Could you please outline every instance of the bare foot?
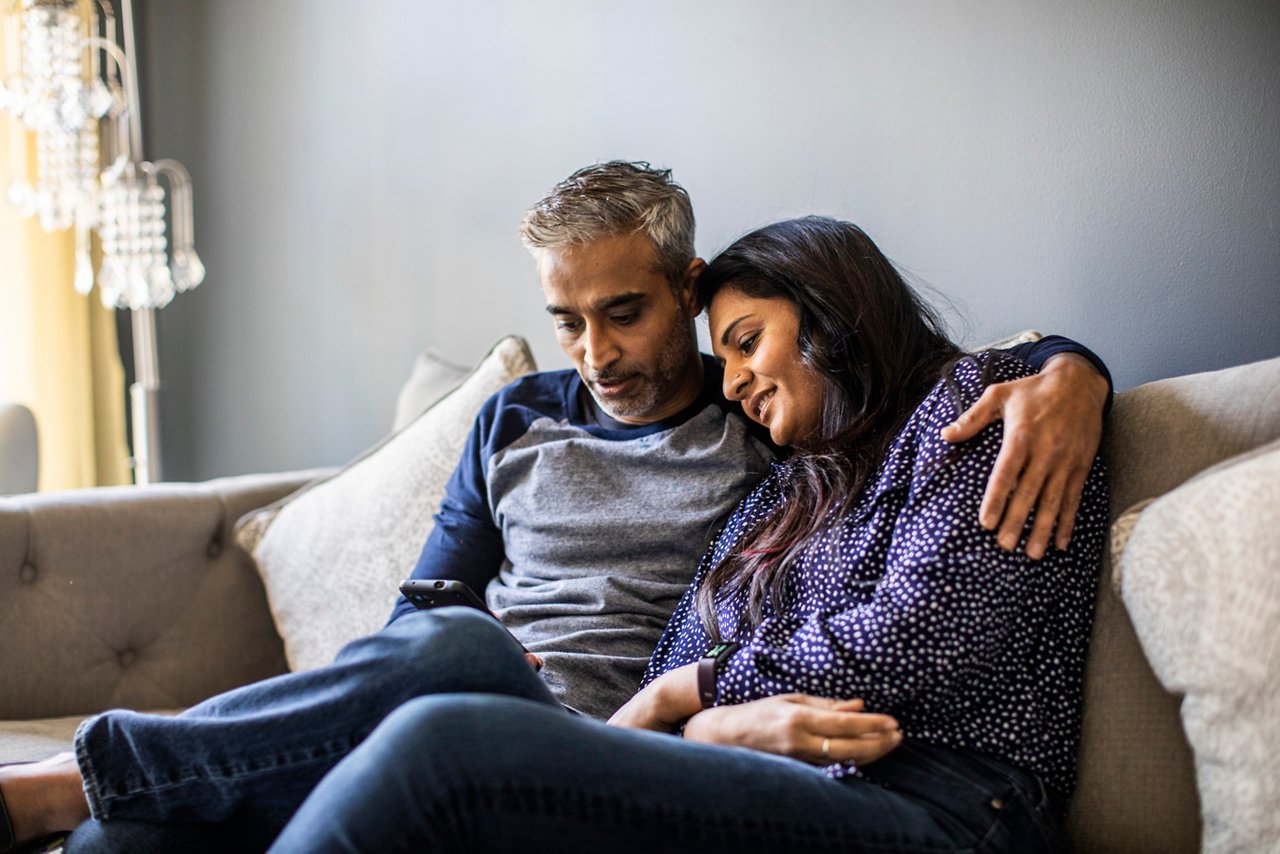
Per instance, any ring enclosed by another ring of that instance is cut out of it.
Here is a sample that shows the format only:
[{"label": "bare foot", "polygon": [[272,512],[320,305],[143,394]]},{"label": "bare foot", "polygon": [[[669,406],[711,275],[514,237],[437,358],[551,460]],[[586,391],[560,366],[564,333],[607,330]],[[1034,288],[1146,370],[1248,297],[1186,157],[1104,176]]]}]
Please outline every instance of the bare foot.
[{"label": "bare foot", "polygon": [[67,752],[37,763],[14,765],[0,768],[0,791],[12,825],[16,842],[21,843],[56,832],[73,829],[89,817],[89,810],[83,787],[83,782],[74,754]]}]

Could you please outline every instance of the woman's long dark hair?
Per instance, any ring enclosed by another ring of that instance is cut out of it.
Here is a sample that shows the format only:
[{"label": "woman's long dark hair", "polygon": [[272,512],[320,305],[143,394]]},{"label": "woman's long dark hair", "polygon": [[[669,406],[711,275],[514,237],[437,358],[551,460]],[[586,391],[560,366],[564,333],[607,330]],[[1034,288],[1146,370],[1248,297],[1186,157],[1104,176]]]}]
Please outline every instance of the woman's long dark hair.
[{"label": "woman's long dark hair", "polygon": [[947,338],[938,315],[920,298],[867,235],[854,224],[815,216],[772,224],[745,235],[716,257],[698,277],[699,298],[704,309],[721,288],[731,288],[753,298],[786,298],[799,309],[798,346],[802,360],[821,376],[823,393],[820,427],[788,461],[782,501],[775,512],[745,535],[734,550],[706,576],[696,596],[699,615],[712,638],[720,641],[714,603],[719,592],[747,592],[747,610],[738,631],[750,631],[761,619],[766,600],[780,608],[788,568],[806,551],[815,535],[837,523],[878,467],[891,441],[960,350]]}]

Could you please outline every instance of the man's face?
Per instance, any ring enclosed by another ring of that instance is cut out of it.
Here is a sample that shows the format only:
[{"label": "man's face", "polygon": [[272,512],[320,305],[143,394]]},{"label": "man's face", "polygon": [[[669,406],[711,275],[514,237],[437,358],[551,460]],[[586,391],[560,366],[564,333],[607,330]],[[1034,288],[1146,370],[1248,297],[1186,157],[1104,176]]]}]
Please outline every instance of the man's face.
[{"label": "man's face", "polygon": [[703,265],[699,259],[691,263],[677,297],[658,265],[653,243],[642,233],[606,238],[584,245],[539,250],[538,271],[549,311],[554,320],[558,343],[572,361],[596,402],[610,416],[625,423],[648,424],[675,414],[695,400],[701,387],[701,367],[691,321],[697,312],[693,281]]}]

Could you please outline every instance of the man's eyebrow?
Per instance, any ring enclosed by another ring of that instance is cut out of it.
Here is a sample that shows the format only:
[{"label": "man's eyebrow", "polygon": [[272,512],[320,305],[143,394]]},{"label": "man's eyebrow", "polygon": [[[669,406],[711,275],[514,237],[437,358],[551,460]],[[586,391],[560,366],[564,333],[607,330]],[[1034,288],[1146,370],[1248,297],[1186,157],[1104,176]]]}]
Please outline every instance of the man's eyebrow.
[{"label": "man's eyebrow", "polygon": [[720,339],[720,344],[723,346],[727,346],[730,337],[733,331],[740,322],[748,317],[748,315],[743,315],[734,320],[727,326]]},{"label": "man's eyebrow", "polygon": [[[630,292],[605,299],[590,307],[592,310],[601,312],[632,304],[638,303],[646,299],[647,294],[640,292]],[[548,303],[546,307],[547,312],[553,315],[564,314],[574,314],[578,313],[569,308]]]}]

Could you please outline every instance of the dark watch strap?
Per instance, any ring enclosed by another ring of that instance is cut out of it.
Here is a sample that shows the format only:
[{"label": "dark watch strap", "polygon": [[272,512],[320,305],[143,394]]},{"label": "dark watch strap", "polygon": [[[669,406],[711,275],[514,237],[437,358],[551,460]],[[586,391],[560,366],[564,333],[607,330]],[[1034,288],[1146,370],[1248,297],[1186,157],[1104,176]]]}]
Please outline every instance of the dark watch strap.
[{"label": "dark watch strap", "polygon": [[706,651],[698,663],[697,670],[697,687],[702,709],[713,707],[717,697],[717,678],[720,667],[726,661],[740,648],[740,644],[729,642],[714,645]]}]

